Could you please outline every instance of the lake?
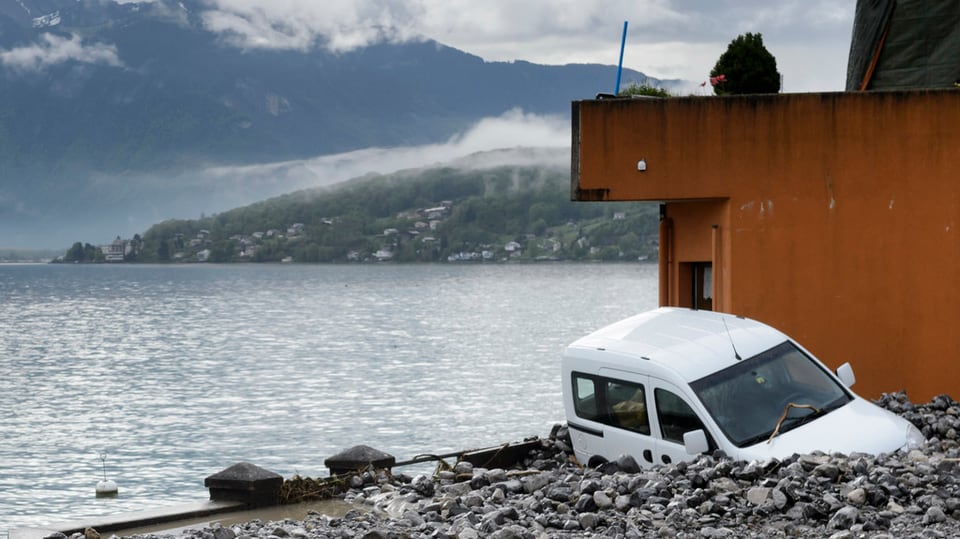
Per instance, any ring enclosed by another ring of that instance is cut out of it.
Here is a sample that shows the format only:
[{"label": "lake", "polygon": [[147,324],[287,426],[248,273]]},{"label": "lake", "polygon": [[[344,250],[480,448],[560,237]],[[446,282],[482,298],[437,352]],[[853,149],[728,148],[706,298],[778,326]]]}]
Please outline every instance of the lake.
[{"label": "lake", "polygon": [[[0,535],[6,530],[207,499],[203,478],[244,460],[284,475],[327,476],[324,459],[352,446],[364,443],[405,460],[416,455],[485,447],[547,433],[563,419],[558,357],[564,345],[606,324],[657,306],[657,264],[545,264],[343,265],[0,265],[0,426]],[[93,487],[105,475],[120,486],[118,499],[96,499]]]}]

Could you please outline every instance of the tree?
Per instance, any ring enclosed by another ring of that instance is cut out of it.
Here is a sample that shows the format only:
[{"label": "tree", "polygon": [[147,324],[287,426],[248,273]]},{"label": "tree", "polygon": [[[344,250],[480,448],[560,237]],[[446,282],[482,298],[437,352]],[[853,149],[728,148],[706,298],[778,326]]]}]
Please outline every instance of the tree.
[{"label": "tree", "polygon": [[170,251],[168,242],[164,240],[161,240],[158,247],[157,252],[157,258],[161,261],[169,261],[170,257]]},{"label": "tree", "polygon": [[780,74],[777,70],[776,59],[764,46],[761,33],[747,33],[739,36],[730,43],[727,50],[721,55],[710,73],[712,83],[716,95],[739,94],[778,93],[780,88]]},{"label": "tree", "polygon": [[89,243],[85,243],[83,250],[83,260],[87,262],[97,262],[104,261],[105,257],[100,249],[96,247]]},{"label": "tree", "polygon": [[79,262],[84,261],[84,251],[83,246],[81,242],[75,242],[65,255],[64,260],[68,262]]}]

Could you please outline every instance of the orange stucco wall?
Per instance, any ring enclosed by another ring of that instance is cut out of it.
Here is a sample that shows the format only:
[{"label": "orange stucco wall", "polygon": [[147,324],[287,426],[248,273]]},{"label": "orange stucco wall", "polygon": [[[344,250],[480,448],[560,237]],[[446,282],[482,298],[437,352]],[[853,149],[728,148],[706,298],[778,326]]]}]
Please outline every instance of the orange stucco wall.
[{"label": "orange stucco wall", "polygon": [[[572,195],[580,200],[649,200],[666,202],[667,246],[661,226],[661,287],[674,287],[681,262],[709,256],[714,265],[715,309],[756,318],[786,331],[833,368],[850,360],[858,376],[857,391],[868,397],[905,388],[913,400],[925,400],[941,392],[960,396],[960,91],[917,91],[911,92],[804,94],[759,96],[583,101],[574,103]],[[678,304],[672,288],[660,298]],[[637,170],[642,158],[647,170]]]}]

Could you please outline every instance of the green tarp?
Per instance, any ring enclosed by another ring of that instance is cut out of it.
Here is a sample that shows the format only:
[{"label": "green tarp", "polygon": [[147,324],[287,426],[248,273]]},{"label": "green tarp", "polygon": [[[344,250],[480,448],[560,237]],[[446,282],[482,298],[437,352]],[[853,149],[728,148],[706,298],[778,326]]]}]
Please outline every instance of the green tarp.
[{"label": "green tarp", "polygon": [[[960,76],[960,0],[858,0],[853,27],[848,65],[846,87],[848,91],[860,90],[863,80],[869,76],[868,90],[934,88],[954,87]],[[872,74],[869,66],[876,60]]]}]

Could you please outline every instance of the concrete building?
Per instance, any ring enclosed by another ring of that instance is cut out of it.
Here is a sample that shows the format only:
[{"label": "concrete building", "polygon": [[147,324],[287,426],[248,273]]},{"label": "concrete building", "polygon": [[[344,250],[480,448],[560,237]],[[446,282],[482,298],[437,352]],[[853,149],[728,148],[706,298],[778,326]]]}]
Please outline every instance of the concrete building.
[{"label": "concrete building", "polygon": [[869,397],[904,388],[915,402],[943,393],[956,394],[960,385],[960,187],[960,89],[708,97],[585,100],[573,103],[572,199],[587,201],[661,201],[660,248],[660,304],[706,308],[752,317],[787,332],[833,368],[849,360],[856,368],[858,392]]}]

